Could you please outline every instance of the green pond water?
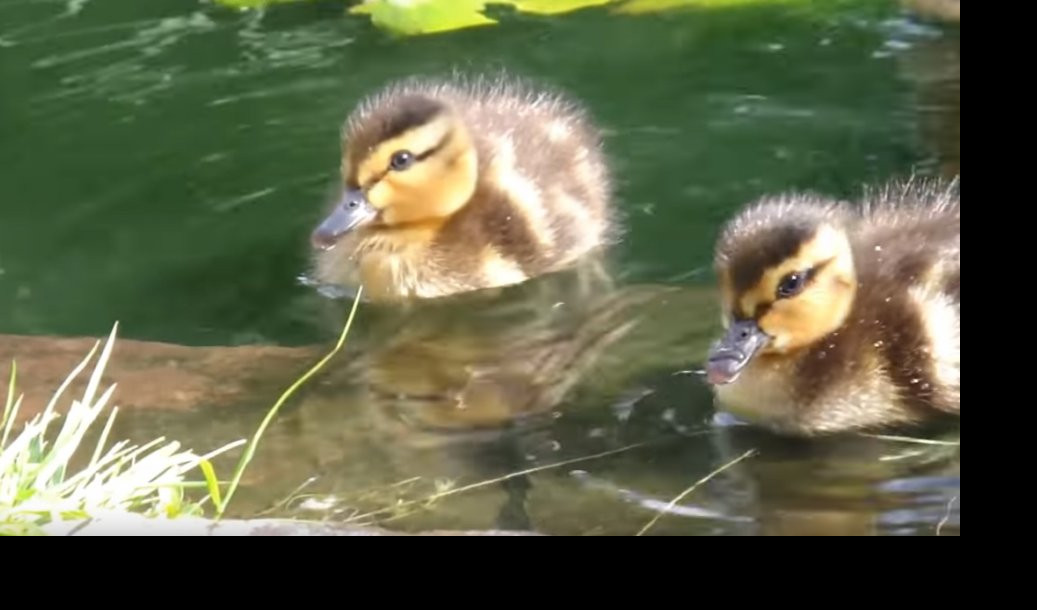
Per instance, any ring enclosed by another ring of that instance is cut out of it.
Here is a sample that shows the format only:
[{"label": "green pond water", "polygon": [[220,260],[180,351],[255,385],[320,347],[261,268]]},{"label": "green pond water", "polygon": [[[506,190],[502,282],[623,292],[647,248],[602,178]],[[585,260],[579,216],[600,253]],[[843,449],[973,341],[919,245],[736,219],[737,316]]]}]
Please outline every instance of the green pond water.
[{"label": "green pond water", "polygon": [[[960,164],[959,32],[912,19],[893,2],[791,2],[619,16],[599,7],[547,18],[496,8],[499,25],[407,39],[390,35],[336,2],[310,2],[242,12],[195,0],[0,0],[0,338],[104,336],[118,319],[122,339],[147,342],[124,357],[143,360],[155,341],[207,356],[213,348],[232,348],[203,366],[227,393],[204,392],[185,409],[163,400],[121,413],[117,433],[142,441],[164,434],[202,452],[251,433],[279,393],[334,342],[350,303],[329,300],[298,280],[308,266],[308,235],[335,190],[341,121],[359,98],[393,77],[503,68],[565,88],[585,102],[606,132],[626,234],[608,260],[609,288],[594,278],[551,277],[506,292],[488,303],[466,298],[405,311],[362,306],[350,346],[283,411],[266,435],[233,511],[344,520],[404,501],[387,526],[402,528],[529,528],[552,534],[634,534],[689,485],[750,450],[754,454],[704,483],[650,529],[653,534],[958,534],[960,473],[957,447],[862,437],[834,442],[797,442],[715,422],[711,397],[698,372],[701,355],[719,326],[709,262],[718,225],[750,198],[791,188],[853,197],[865,186],[912,173],[954,175]],[[441,498],[429,506],[405,502],[525,470],[532,471]],[[155,380],[168,372],[156,356]],[[216,464],[229,477],[232,460]]]}]

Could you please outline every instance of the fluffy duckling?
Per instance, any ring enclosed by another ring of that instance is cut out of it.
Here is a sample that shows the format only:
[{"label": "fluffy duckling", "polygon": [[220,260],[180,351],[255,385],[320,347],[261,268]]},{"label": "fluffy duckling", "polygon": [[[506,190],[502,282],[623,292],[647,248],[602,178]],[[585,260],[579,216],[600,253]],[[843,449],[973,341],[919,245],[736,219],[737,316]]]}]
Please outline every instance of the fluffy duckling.
[{"label": "fluffy duckling", "polygon": [[806,194],[767,198],[747,207],[724,228],[716,248],[715,264],[721,291],[726,334],[710,349],[706,373],[720,404],[729,412],[781,432],[805,436],[844,431],[920,423],[941,413],[960,416],[960,197],[956,184],[947,189],[931,183],[891,185],[856,208]]},{"label": "fluffy duckling", "polygon": [[345,122],[341,173],[344,187],[339,200],[311,237],[317,252],[313,279],[325,284],[364,287],[364,294],[374,301],[440,297],[462,292],[518,284],[536,276],[564,269],[611,239],[610,178],[598,133],[584,109],[569,98],[508,77],[454,78],[446,80],[409,79],[391,84],[360,103]]}]

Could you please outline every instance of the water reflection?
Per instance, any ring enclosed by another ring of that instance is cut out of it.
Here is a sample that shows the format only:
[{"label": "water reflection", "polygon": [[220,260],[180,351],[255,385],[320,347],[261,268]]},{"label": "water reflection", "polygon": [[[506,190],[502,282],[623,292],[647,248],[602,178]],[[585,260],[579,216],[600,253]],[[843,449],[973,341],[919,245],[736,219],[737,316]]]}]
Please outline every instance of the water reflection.
[{"label": "water reflection", "polygon": [[916,104],[920,137],[932,156],[930,163],[934,172],[945,178],[960,177],[960,31],[940,31],[916,40],[899,58],[904,75],[915,85]]},{"label": "water reflection", "polygon": [[[468,480],[501,476],[548,458],[574,457],[586,450],[608,449],[608,444],[579,442],[565,448],[553,433],[557,423],[576,410],[590,408],[595,418],[614,415],[600,406],[644,371],[699,359],[702,343],[687,337],[714,325],[716,316],[700,317],[713,297],[707,291],[648,286],[617,287],[600,265],[594,264],[500,291],[488,291],[406,308],[368,306],[361,333],[353,339],[350,355],[305,391],[307,396],[284,417],[323,461],[336,454],[340,465],[359,460],[381,464],[381,484],[414,477]],[[647,341],[653,345],[656,358],[642,357]],[[305,465],[296,478],[306,477]],[[346,489],[357,481],[350,476]]]},{"label": "water reflection", "polygon": [[[203,451],[251,434],[279,393],[323,355],[344,318],[344,307],[290,286],[304,259],[301,249],[324,185],[334,177],[335,131],[350,100],[391,76],[436,70],[480,56],[549,77],[588,98],[609,126],[630,227],[621,268],[644,281],[668,280],[670,287],[636,284],[592,273],[561,276],[504,292],[408,309],[364,307],[346,350],[290,402],[265,437],[233,510],[341,520],[481,481],[495,482],[377,517],[396,527],[528,527],[554,534],[635,534],[679,493],[751,449],[756,454],[708,480],[650,528],[648,534],[913,534],[960,534],[960,467],[957,447],[872,438],[800,443],[742,427],[716,427],[709,392],[695,372],[718,320],[712,290],[687,286],[708,257],[714,228],[736,204],[761,193],[799,186],[853,194],[863,182],[906,171],[922,155],[921,171],[960,173],[960,41],[957,33],[902,19],[890,24],[826,15],[811,20],[773,5],[619,20],[592,12],[550,22],[524,20],[495,30],[400,42],[383,40],[362,23],[341,18],[340,2],[305,3],[259,14],[185,7],[181,2],[120,3],[114,0],[65,18],[62,3],[6,3],[0,42],[7,122],[1,125],[8,191],[0,266],[0,309],[4,311],[0,361],[17,358],[27,414],[41,405],[93,342],[25,334],[101,334],[115,316],[129,335],[211,347],[121,340],[109,371],[121,410],[117,433],[144,443],[161,434]],[[228,476],[233,458],[216,464]]]},{"label": "water reflection", "polygon": [[618,288],[595,260],[578,269],[500,291],[485,291],[393,311],[379,321],[344,375],[352,382],[361,382],[377,411],[389,413],[414,428],[438,432],[493,428],[547,412],[559,405],[612,345],[644,321],[638,309],[668,290],[662,287]]},{"label": "water reflection", "polygon": [[742,451],[748,446],[759,451],[759,459],[748,460],[731,470],[730,476],[713,490],[725,503],[728,512],[754,515],[756,519],[751,533],[758,535],[935,535],[940,524],[940,535],[957,535],[959,524],[960,455],[958,429],[932,430],[921,439],[855,436],[805,442],[773,437],[747,427],[739,427],[717,436],[717,442],[725,456]]},{"label": "water reflection", "polygon": [[[380,523],[404,529],[457,528],[533,529],[552,534],[636,534],[687,487],[708,476],[709,480],[650,526],[648,535],[851,535],[960,533],[960,464],[957,428],[945,435],[946,445],[861,436],[798,442],[743,425],[718,425],[709,391],[696,371],[718,322],[714,291],[687,287],[618,284],[597,264],[516,287],[406,307],[363,306],[348,347],[285,408],[265,436],[232,510],[237,515],[265,514]],[[327,347],[189,347],[129,341],[118,346],[109,376],[122,384],[116,398],[143,401],[121,414],[114,434],[143,443],[159,434],[205,451],[252,432],[278,393],[321,356]],[[20,338],[10,351],[36,355],[18,366],[25,387],[52,387],[86,348],[83,341]],[[346,304],[323,300],[329,338],[341,323]],[[752,456],[712,477],[712,472],[750,451]],[[230,473],[235,455],[218,461],[218,472]],[[28,410],[42,406],[42,397],[29,397]]]},{"label": "water reflection", "polygon": [[[403,308],[364,306],[347,348],[286,407],[266,435],[236,510],[244,514],[267,508],[308,479],[318,477],[306,490],[324,497],[331,515],[361,489],[381,489],[403,480],[416,480],[407,493],[426,493],[444,480],[464,482],[498,477],[547,462],[576,458],[651,438],[620,439],[602,427],[629,420],[631,406],[614,399],[651,370],[666,377],[702,358],[703,342],[716,323],[710,291],[652,286],[618,286],[596,264],[517,287]],[[125,340],[117,347],[108,377],[124,385],[117,397],[145,401],[121,413],[116,432],[142,442],[158,433],[202,450],[234,440],[253,430],[278,393],[319,357],[326,346],[299,348],[259,347],[190,347]],[[26,387],[44,387],[69,369],[72,347],[86,348],[85,342],[66,339],[59,352],[57,342],[40,339],[11,348],[40,355],[20,367]],[[342,308],[328,304],[329,337],[341,321]],[[522,481],[513,479],[500,485],[512,493]],[[30,396],[27,413],[44,403]],[[226,458],[217,465],[227,473],[234,463]],[[466,519],[494,512],[472,511]]]},{"label": "water reflection", "polygon": [[[947,442],[935,444],[862,436],[816,441],[793,441],[744,425],[716,425],[708,390],[696,372],[716,322],[712,290],[614,284],[608,276],[583,270],[504,290],[404,308],[366,306],[348,350],[300,392],[270,428],[236,498],[234,512],[381,523],[402,529],[459,528],[533,529],[550,534],[636,534],[691,484],[711,477],[648,529],[648,535],[928,535],[960,533],[960,464],[957,429],[938,431]],[[228,442],[254,429],[277,393],[320,356],[324,348],[190,348],[136,343],[115,364],[114,378],[134,380],[124,360],[132,355],[136,377],[147,374],[154,395],[174,393],[184,380],[170,375],[171,361],[204,363],[207,378],[223,379],[207,393],[193,392],[190,405],[125,411],[115,433],[143,441],[161,433],[203,450]],[[329,334],[344,311],[328,304]],[[752,457],[711,475],[749,450]],[[218,471],[231,472],[233,459],[219,461]]]}]

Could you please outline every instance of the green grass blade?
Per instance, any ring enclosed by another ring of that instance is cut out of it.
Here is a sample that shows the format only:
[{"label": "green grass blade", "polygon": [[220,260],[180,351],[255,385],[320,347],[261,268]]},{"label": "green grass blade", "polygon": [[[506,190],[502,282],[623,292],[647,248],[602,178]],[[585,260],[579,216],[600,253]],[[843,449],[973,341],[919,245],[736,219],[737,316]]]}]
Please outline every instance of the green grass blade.
[{"label": "green grass blade", "polygon": [[[8,391],[2,418],[0,421],[0,426],[6,428],[9,416],[13,407],[15,389],[16,387],[17,368],[16,361],[12,361],[11,368]],[[0,443],[1,448],[5,443]]]},{"label": "green grass blade", "polygon": [[97,349],[100,345],[100,342],[96,342],[88,354],[73,370],[66,378],[52,397],[45,409],[43,413],[43,417],[44,421],[48,421],[49,416],[51,415],[59,399],[75,378],[79,375],[93,357]]},{"label": "green grass blade", "polygon": [[235,493],[245,469],[253,457],[260,438],[283,404],[291,395],[338,353],[344,344],[354,319],[361,297],[363,288],[360,286],[354,300],[352,308],[338,341],[330,352],[287,389],[269,411],[244,451],[227,490],[226,498],[216,517],[220,518]]},{"label": "green grass blade", "polygon": [[10,432],[13,427],[21,402],[21,397],[15,400],[14,396],[16,387],[17,367],[16,362],[12,361],[10,378],[7,397],[2,418],[0,418],[0,427],[3,431],[0,440],[0,450],[6,447]]},{"label": "green grass blade", "polygon": [[98,361],[90,378],[82,399],[82,403],[89,406],[94,404],[94,396],[100,383],[103,372],[106,367],[112,351],[118,328],[118,321],[113,326],[108,339],[103,349]]},{"label": "green grass blade", "polygon": [[211,462],[206,459],[202,459],[199,465],[203,473],[210,497],[212,498],[217,513],[222,513],[224,505],[221,496],[218,480]]},{"label": "green grass blade", "polygon": [[108,438],[118,412],[118,408],[114,406],[107,420],[104,428],[95,448],[94,452],[89,463],[91,467],[96,465],[101,456],[103,450]]}]

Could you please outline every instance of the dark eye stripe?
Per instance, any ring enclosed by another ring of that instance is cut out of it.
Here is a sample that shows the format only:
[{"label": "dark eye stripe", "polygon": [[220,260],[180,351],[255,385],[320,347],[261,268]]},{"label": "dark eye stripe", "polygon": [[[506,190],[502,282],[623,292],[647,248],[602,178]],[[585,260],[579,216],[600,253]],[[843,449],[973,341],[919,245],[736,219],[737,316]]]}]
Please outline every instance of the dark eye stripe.
[{"label": "dark eye stripe", "polygon": [[820,271],[821,271],[834,261],[834,257],[825,260],[802,272],[798,272],[802,274],[802,286],[797,293],[801,292],[814,283],[816,280]]},{"label": "dark eye stripe", "polygon": [[432,147],[416,156],[415,161],[422,161],[444,148],[445,148],[452,138],[454,132],[449,131]]},{"label": "dark eye stripe", "polygon": [[818,274],[821,271],[829,265],[836,259],[833,257],[823,261],[807,270],[807,274],[805,280],[805,287],[810,285],[815,281]]},{"label": "dark eye stripe", "polygon": [[[800,292],[808,287],[817,279],[819,272],[832,263],[835,259],[833,258],[827,259],[808,269],[804,273],[804,285]],[[742,311],[740,304],[735,307],[736,313],[744,316],[751,313],[751,318],[758,319],[767,314],[774,305],[774,300],[757,303],[752,312],[748,312]]]},{"label": "dark eye stripe", "polygon": [[[430,148],[414,156],[414,162],[423,161],[443,148],[449,143],[452,138],[452,132],[448,132],[434,145]],[[363,190],[366,191],[372,188],[386,176],[391,170],[391,168],[382,171],[375,175],[363,186]]]}]

